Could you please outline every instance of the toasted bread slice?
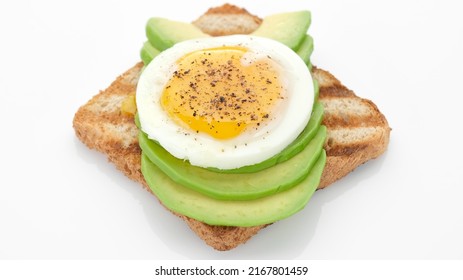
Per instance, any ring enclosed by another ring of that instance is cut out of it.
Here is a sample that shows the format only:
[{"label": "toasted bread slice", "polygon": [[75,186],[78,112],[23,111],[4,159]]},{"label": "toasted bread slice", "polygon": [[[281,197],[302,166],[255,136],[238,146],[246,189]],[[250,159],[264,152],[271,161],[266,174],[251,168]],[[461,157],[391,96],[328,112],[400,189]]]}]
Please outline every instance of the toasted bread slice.
[{"label": "toasted bread slice", "polygon": [[[328,127],[328,135],[325,147],[328,157],[319,188],[323,188],[346,175],[361,164],[382,154],[388,145],[390,129],[386,120],[373,102],[358,97],[350,90],[341,84],[333,75],[321,69],[314,67],[312,71],[314,78],[318,80],[320,88],[319,98],[325,109],[324,125]],[[95,149],[107,155],[110,161],[129,178],[140,183],[146,189],[151,192],[141,173],[140,168],[141,151],[138,144],[138,129],[135,125],[133,117],[123,115],[120,110],[122,101],[130,94],[135,92],[137,83],[143,64],[138,63],[116,79],[108,88],[95,96],[78,110],[74,118],[73,124],[77,137],[90,148]],[[248,227],[212,226],[190,218],[174,213],[185,221],[194,232],[209,245],[218,250],[229,250],[245,242],[260,230],[268,225]],[[226,13],[230,5],[210,11],[194,22],[200,27],[207,23],[210,15],[215,15],[211,18],[211,25],[215,22],[217,13],[223,16],[232,15],[242,15],[247,19],[256,17],[243,10],[235,7],[233,12]],[[225,24],[220,27],[220,35],[236,33],[236,27]]]}]

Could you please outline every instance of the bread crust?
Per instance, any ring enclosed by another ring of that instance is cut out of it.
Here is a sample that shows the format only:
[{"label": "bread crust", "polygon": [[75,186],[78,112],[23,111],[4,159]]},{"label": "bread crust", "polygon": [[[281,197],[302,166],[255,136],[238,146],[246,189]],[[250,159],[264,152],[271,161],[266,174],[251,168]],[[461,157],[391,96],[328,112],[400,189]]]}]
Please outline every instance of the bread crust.
[{"label": "bread crust", "polygon": [[[374,103],[369,100],[358,97],[350,90],[340,83],[333,75],[321,69],[313,67],[313,77],[319,81],[320,89],[319,99],[325,107],[325,115],[323,123],[328,128],[328,136],[324,147],[327,152],[327,160],[320,184],[319,189],[327,186],[346,175],[361,164],[382,154],[386,149],[389,141],[390,129],[386,119]],[[138,129],[135,125],[133,117],[124,116],[120,111],[121,102],[130,94],[135,93],[136,85],[143,65],[141,61],[121,75],[105,90],[96,95],[85,104],[79,108],[74,117],[73,124],[77,137],[87,146],[105,154],[112,163],[129,178],[139,183],[148,191],[152,193],[141,172],[141,152],[138,142]],[[263,225],[250,227],[212,226],[188,217],[174,213],[186,222],[191,229],[210,246],[218,250],[229,250],[244,243],[268,225]],[[237,8],[230,5],[226,5],[219,8],[210,9],[204,16],[217,15],[238,15],[242,14],[253,17],[246,10]],[[231,30],[223,30],[222,35],[236,32]],[[348,135],[349,141],[339,136]]]}]

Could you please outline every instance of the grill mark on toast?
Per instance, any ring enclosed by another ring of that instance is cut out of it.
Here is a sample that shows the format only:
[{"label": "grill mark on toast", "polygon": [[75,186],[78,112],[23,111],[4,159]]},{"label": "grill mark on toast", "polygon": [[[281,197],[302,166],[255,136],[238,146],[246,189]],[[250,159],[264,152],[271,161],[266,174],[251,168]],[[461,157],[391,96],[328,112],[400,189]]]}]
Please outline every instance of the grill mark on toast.
[{"label": "grill mark on toast", "polygon": [[[372,101],[355,96],[354,97],[341,99],[339,98],[334,99],[328,98],[321,98],[320,101],[324,106],[325,112],[323,123],[330,129],[346,128],[367,127],[379,126],[388,127],[388,123],[383,115]],[[340,102],[343,106],[339,106]]]},{"label": "grill mark on toast", "polygon": [[332,156],[349,156],[353,154],[368,148],[374,141],[381,137],[381,127],[360,127],[356,128],[348,128],[336,129],[328,130],[327,140],[324,146],[325,150],[327,151],[327,155]]},{"label": "grill mark on toast", "polygon": [[323,99],[331,97],[333,98],[346,97],[356,97],[353,91],[352,91],[347,88],[329,72],[321,70],[314,66],[312,70],[313,77],[318,81],[319,85],[319,99]]},{"label": "grill mark on toast", "polygon": [[325,147],[325,149],[327,153],[327,155],[332,156],[350,156],[356,153],[366,149],[369,145],[366,143],[361,143],[357,144],[343,145],[336,146],[329,148]]},{"label": "grill mark on toast", "polygon": [[319,95],[320,99],[333,98],[351,97],[355,97],[355,95],[352,91],[347,89],[342,85],[337,85],[325,86],[321,85]]},{"label": "grill mark on toast", "polygon": [[326,110],[324,116],[322,123],[324,125],[330,130],[338,129],[343,128],[351,128],[351,129],[359,127],[371,127],[380,126],[384,125],[384,119],[380,115],[369,113],[371,114],[361,115],[351,114],[347,112],[339,111],[341,112],[333,112]]}]

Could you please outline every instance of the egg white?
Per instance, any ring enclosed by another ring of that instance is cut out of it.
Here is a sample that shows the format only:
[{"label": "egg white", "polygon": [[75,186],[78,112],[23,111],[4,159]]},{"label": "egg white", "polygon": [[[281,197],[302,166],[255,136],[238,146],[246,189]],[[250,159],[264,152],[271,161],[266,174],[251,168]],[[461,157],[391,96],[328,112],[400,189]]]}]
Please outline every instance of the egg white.
[{"label": "egg white", "polygon": [[[142,131],[146,133],[150,139],[157,141],[160,145],[175,157],[189,161],[193,165],[203,167],[212,167],[220,169],[232,169],[259,163],[279,153],[297,137],[305,127],[310,119],[314,98],[313,82],[310,71],[300,57],[288,47],[276,41],[260,37],[241,35],[204,38],[185,41],[177,44],[155,57],[144,70],[139,79],[136,94],[136,102]],[[279,78],[286,91],[286,97],[282,100],[277,112],[271,112],[275,117],[264,125],[250,129],[231,139],[224,140],[216,139],[205,133],[193,131],[176,123],[161,106],[160,98],[164,88],[177,68],[176,61],[187,54],[199,50],[225,46],[238,46],[245,47],[248,51],[245,56],[252,59],[269,56],[278,64],[280,69]]]}]

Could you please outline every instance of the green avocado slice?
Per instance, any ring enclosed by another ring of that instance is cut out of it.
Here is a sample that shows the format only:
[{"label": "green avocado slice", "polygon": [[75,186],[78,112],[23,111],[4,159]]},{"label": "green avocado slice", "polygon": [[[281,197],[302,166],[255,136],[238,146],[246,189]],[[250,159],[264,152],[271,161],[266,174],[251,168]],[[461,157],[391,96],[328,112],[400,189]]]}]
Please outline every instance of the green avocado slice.
[{"label": "green avocado slice", "polygon": [[140,56],[145,66],[149,64],[160,52],[160,51],[153,47],[149,42],[150,41],[146,41],[143,45],[142,49],[140,51]]},{"label": "green avocado slice", "polygon": [[251,35],[259,36],[273,39],[282,43],[296,51],[301,43],[311,23],[311,13],[308,11],[297,11],[295,12],[279,13],[265,17],[260,25]]},{"label": "green avocado slice", "polygon": [[310,57],[312,53],[314,48],[313,39],[310,35],[306,34],[302,42],[296,51],[296,52],[303,60],[306,64],[306,65],[310,65]]},{"label": "green avocado slice", "polygon": [[190,23],[180,22],[158,17],[153,17],[148,20],[146,27],[146,35],[148,39],[152,46],[160,51],[162,51],[171,47],[176,43],[187,40],[199,38],[204,37],[208,37],[210,36],[202,32],[199,28],[194,25]]},{"label": "green avocado slice", "polygon": [[251,200],[267,196],[290,189],[302,181],[310,171],[322,150],[326,136],[326,127],[320,126],[316,135],[302,151],[288,160],[261,171],[253,173],[235,174],[226,174],[214,172],[200,167],[193,166],[186,161],[176,158],[169,153],[158,144],[148,139],[145,133],[139,133],[139,143],[143,153],[169,177],[177,183],[198,192],[215,199],[222,200]]},{"label": "green avocado slice", "polygon": [[296,186],[288,190],[273,195],[258,199],[243,201],[231,201],[217,200],[175,183],[154,164],[149,159],[145,154],[142,153],[141,170],[150,188],[153,192],[167,208],[175,212],[211,225],[234,226],[247,227],[272,223],[290,216],[303,209],[315,191],[320,181],[326,160],[326,155],[324,150],[323,150],[308,176]]},{"label": "green avocado slice", "polygon": [[[314,91],[314,102],[315,102],[319,103],[316,101],[318,101],[319,93],[319,84],[318,80],[313,77]],[[311,68],[311,65],[308,67]]]}]

